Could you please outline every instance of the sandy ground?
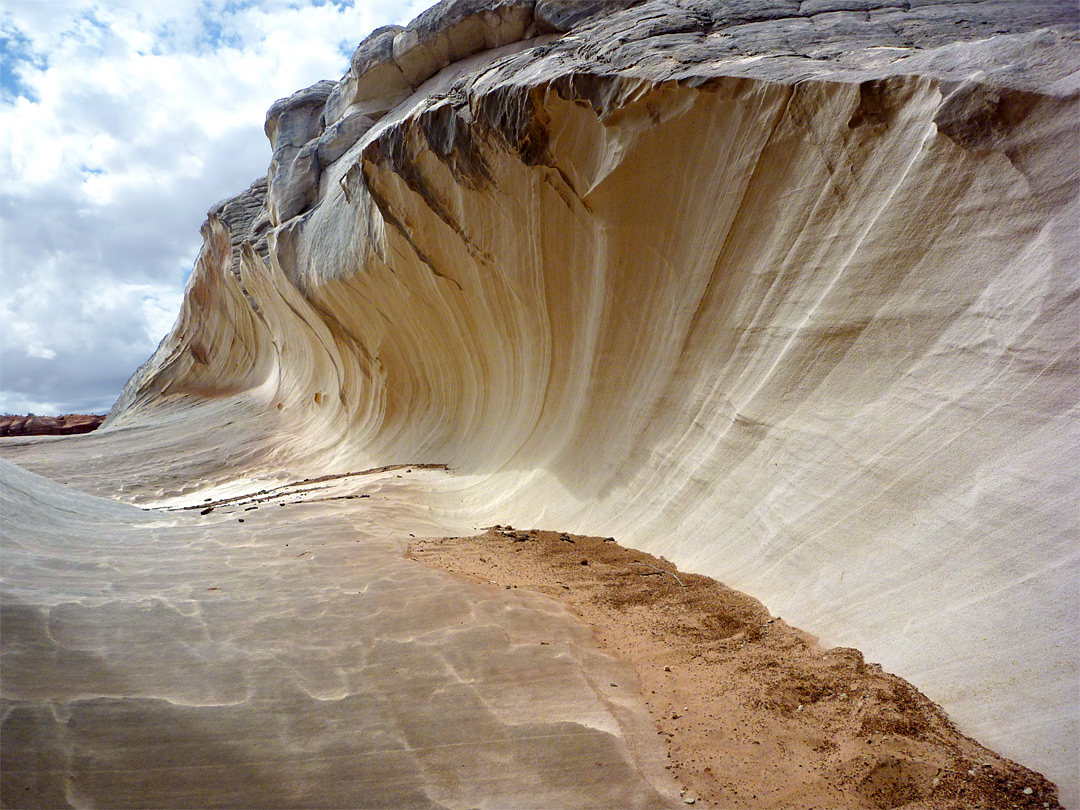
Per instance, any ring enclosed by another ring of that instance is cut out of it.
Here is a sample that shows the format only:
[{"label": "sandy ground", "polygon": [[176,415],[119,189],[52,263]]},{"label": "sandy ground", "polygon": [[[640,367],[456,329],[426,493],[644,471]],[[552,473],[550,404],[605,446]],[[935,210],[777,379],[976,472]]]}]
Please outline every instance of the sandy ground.
[{"label": "sandy ground", "polygon": [[545,593],[565,602],[591,627],[606,650],[631,662],[637,670],[658,733],[667,741],[670,771],[685,789],[685,803],[726,808],[1059,808],[1055,786],[1040,775],[999,756],[958,732],[941,709],[908,683],[863,660],[861,653],[849,648],[823,649],[813,637],[775,617],[758,601],[706,577],[679,572],[669,561],[621,546],[613,539],[495,526],[479,536],[417,539],[409,549],[412,559],[503,588],[522,588]]}]

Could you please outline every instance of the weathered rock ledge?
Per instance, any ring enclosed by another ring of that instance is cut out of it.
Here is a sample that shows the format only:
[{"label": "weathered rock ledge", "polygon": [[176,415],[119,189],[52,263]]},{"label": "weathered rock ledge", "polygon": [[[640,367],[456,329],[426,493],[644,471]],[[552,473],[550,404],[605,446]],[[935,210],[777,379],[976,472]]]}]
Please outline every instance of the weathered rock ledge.
[{"label": "weathered rock ledge", "polygon": [[30,415],[0,415],[0,436],[69,435],[87,433],[97,429],[105,421],[105,415],[69,414],[54,417]]}]

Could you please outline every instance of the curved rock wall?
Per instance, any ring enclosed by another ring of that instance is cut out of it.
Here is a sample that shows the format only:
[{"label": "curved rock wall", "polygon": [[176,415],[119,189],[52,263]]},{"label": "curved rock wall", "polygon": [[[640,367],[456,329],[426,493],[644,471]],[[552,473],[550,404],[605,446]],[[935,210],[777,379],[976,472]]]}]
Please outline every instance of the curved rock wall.
[{"label": "curved rock wall", "polygon": [[854,644],[937,699],[967,730],[1061,783],[1065,800],[1076,794],[1077,674],[1078,323],[1076,11],[1066,3],[664,2],[645,3],[441,3],[405,29],[380,29],[361,45],[342,81],[317,85],[273,105],[266,124],[275,154],[266,183],[216,207],[204,229],[205,243],[176,329],[129,384],[106,425],[121,426],[194,400],[248,391],[266,404],[276,465],[328,471],[399,462],[451,464],[457,486],[431,492],[431,507],[450,520],[515,522],[612,535],[748,591],[830,643]]}]

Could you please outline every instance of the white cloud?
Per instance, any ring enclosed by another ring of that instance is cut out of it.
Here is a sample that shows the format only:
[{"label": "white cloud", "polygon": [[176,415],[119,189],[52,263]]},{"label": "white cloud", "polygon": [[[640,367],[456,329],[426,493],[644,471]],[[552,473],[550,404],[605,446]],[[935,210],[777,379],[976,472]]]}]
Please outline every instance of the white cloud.
[{"label": "white cloud", "polygon": [[240,191],[265,171],[271,155],[261,128],[265,111],[273,101],[323,78],[337,79],[347,69],[349,54],[371,29],[391,22],[404,23],[429,5],[428,1],[358,0],[354,3],[319,0],[172,0],[168,3],[122,0],[5,0],[0,16],[4,53],[0,105],[0,275],[0,411],[71,411],[107,409],[135,367],[150,354],[178,312],[183,283],[201,244],[197,229],[211,204]]}]

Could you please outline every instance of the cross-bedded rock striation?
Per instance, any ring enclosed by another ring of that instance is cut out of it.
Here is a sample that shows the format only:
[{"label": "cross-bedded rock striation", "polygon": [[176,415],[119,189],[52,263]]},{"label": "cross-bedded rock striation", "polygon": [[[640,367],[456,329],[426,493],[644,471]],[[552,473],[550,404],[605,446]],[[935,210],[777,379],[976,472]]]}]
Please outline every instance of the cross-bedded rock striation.
[{"label": "cross-bedded rock striation", "polygon": [[1078,316],[1077,227],[1078,13],[1073,2],[921,2],[914,0],[479,2],[441,2],[405,28],[381,28],[361,43],[341,81],[319,83],[273,105],[266,122],[273,155],[266,182],[215,208],[177,326],[126,388],[106,427],[195,413],[212,401],[238,396],[270,424],[257,463],[321,473],[407,461],[450,464],[467,482],[428,495],[435,512],[611,535],[742,588],[831,643],[851,645],[910,679],[983,740],[1062,781],[1066,802],[1076,795],[1076,557]]}]

